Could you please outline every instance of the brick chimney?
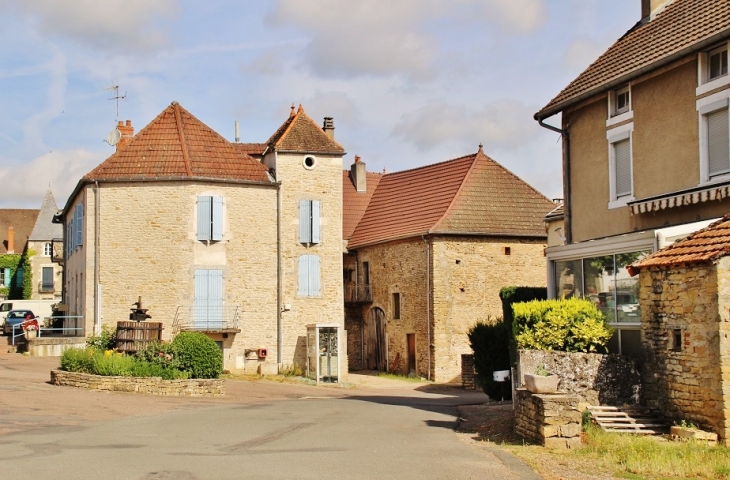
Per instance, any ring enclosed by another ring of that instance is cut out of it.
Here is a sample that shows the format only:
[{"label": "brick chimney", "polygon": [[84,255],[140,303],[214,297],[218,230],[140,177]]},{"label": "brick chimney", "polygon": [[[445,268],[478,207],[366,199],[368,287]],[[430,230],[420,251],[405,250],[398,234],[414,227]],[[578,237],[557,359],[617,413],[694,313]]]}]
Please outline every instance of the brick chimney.
[{"label": "brick chimney", "polygon": [[118,121],[117,128],[121,132],[121,137],[120,141],[116,144],[116,150],[119,151],[134,135],[134,129],[131,120],[126,120],[126,125],[123,121]]},{"label": "brick chimney", "polygon": [[14,228],[12,225],[8,227],[7,244],[7,253],[10,254],[16,253],[14,251]]},{"label": "brick chimney", "polygon": [[333,117],[324,117],[323,130],[331,139],[334,139],[334,128],[335,130],[334,124]]},{"label": "brick chimney", "polygon": [[351,166],[351,176],[352,180],[357,192],[367,192],[367,175],[366,164],[361,161],[361,157],[356,155],[354,163]]}]

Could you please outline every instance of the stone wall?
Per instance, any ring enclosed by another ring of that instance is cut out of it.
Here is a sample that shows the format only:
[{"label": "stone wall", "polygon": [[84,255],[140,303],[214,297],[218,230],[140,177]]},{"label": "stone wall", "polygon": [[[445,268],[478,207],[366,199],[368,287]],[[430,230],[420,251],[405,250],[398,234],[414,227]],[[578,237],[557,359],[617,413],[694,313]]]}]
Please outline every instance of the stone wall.
[{"label": "stone wall", "polygon": [[30,356],[47,357],[61,357],[64,351],[73,348],[78,348],[83,349],[86,345],[86,337],[37,337],[35,338],[27,339],[25,347]]},{"label": "stone wall", "polygon": [[560,380],[558,386],[559,392],[566,392],[580,397],[582,402],[592,405],[637,405],[641,403],[642,384],[640,371],[634,359],[614,354],[609,355],[552,351],[518,350],[518,373],[519,385],[524,385],[524,373],[534,373],[538,366],[542,366],[550,372],[559,376]]},{"label": "stone wall", "polygon": [[476,390],[476,385],[475,379],[476,377],[474,359],[474,354],[463,354],[461,361],[461,372],[462,388],[469,390]]},{"label": "stone wall", "polygon": [[132,392],[163,396],[194,396],[221,397],[225,395],[225,383],[223,379],[203,379],[163,380],[158,377],[143,377],[101,376],[75,372],[69,372],[58,370],[51,370],[51,383],[60,386],[70,386],[95,390]]},{"label": "stone wall", "polygon": [[551,448],[574,448],[580,445],[580,439],[582,415],[579,405],[581,398],[576,395],[562,395],[532,394],[522,387],[516,390],[515,432],[529,441]]},{"label": "stone wall", "polygon": [[730,258],[724,257],[716,265],[706,264],[687,265],[665,268],[643,269],[640,273],[640,298],[642,335],[645,357],[643,373],[647,405],[660,410],[666,416],[677,421],[686,420],[716,433],[723,439],[729,438],[727,390],[730,383],[730,368],[727,361],[730,356],[730,312]]}]

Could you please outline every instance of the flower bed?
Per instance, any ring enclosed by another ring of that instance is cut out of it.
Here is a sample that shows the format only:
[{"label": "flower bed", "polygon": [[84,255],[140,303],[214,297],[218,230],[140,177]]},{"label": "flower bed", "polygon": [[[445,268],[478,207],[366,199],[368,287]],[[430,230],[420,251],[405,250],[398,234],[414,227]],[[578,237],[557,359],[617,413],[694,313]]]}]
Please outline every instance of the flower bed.
[{"label": "flower bed", "polygon": [[225,395],[225,384],[223,379],[186,379],[164,380],[160,377],[103,376],[77,372],[71,372],[59,370],[51,370],[51,383],[55,385],[66,386],[96,390],[133,392],[164,396],[194,396],[221,397]]}]

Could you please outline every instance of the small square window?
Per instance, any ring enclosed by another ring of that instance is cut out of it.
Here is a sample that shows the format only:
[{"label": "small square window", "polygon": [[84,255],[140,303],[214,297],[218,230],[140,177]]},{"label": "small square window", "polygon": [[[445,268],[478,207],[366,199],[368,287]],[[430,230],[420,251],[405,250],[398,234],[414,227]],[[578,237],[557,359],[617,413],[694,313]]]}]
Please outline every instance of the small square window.
[{"label": "small square window", "polygon": [[508,256],[511,255],[511,247],[504,247],[503,249],[504,255]]},{"label": "small square window", "polygon": [[614,95],[614,106],[612,116],[620,115],[627,112],[631,109],[630,102],[630,91],[628,86],[615,90]]},{"label": "small square window", "polygon": [[708,80],[712,80],[728,74],[728,54],[727,47],[723,46],[708,53],[709,60],[708,63]]},{"label": "small square window", "polygon": [[682,351],[682,330],[680,329],[673,329],[672,334],[673,341],[672,344],[672,350],[677,351]]},{"label": "small square window", "polygon": [[401,317],[401,302],[400,293],[393,293],[393,319],[400,319]]}]

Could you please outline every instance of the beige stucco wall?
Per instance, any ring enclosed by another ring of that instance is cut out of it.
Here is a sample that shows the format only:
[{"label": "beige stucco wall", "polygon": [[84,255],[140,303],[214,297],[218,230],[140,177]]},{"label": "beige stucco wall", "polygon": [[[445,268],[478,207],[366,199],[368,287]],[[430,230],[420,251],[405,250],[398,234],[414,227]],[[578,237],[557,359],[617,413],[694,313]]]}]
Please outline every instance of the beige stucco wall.
[{"label": "beige stucco wall", "polygon": [[[416,373],[424,377],[429,377],[429,353],[431,358],[430,377],[437,382],[460,382],[462,353],[471,353],[467,336],[468,329],[479,320],[500,317],[502,313],[499,291],[504,286],[517,285],[544,286],[546,262],[544,256],[545,240],[474,237],[430,237],[427,244],[420,238],[392,242],[358,249],[358,261],[370,263],[370,280],[373,287],[373,304],[361,309],[364,317],[373,308],[381,308],[385,313],[388,344],[388,369],[394,368],[399,373],[407,373],[407,334],[416,334]],[[393,292],[401,293],[401,319],[393,319]],[[351,343],[359,354],[359,338],[352,338]],[[510,255],[505,255],[505,247],[510,247]],[[430,353],[428,343],[434,345]],[[431,320],[430,327],[426,320],[429,316]]]},{"label": "beige stucco wall", "polygon": [[[661,72],[644,76],[631,83],[631,99],[633,115],[632,145],[634,198],[639,199],[699,186],[700,179],[698,125],[698,114],[696,109],[697,63],[693,56],[689,61],[681,62]],[[605,93],[592,98],[563,114],[563,126],[570,131],[572,232],[574,242],[719,217],[730,211],[730,200],[715,201],[649,213],[632,215],[628,207],[609,209],[609,147],[606,132],[617,126],[605,127],[608,116],[608,101]]]},{"label": "beige stucco wall", "polygon": [[[60,265],[51,261],[51,257],[44,254],[45,244],[51,242],[39,241],[28,241],[28,248],[36,253],[30,258],[32,272],[33,284],[31,299],[54,300],[60,301],[62,292],[62,275],[63,267]],[[54,278],[54,286],[53,290],[45,290],[41,291],[42,275],[42,271],[44,267],[49,267],[54,269],[53,280]]]},{"label": "beige stucco wall", "polygon": [[[730,313],[730,258],[725,257],[716,265],[707,264],[678,266],[667,269],[642,270],[640,274],[640,295],[642,339],[646,354],[643,368],[644,396],[649,406],[660,409],[663,414],[676,421],[686,420],[713,431],[724,439],[730,438],[730,401],[730,366],[727,361],[730,356]],[[676,329],[680,331],[682,342],[681,350],[674,348],[673,333]]]}]

